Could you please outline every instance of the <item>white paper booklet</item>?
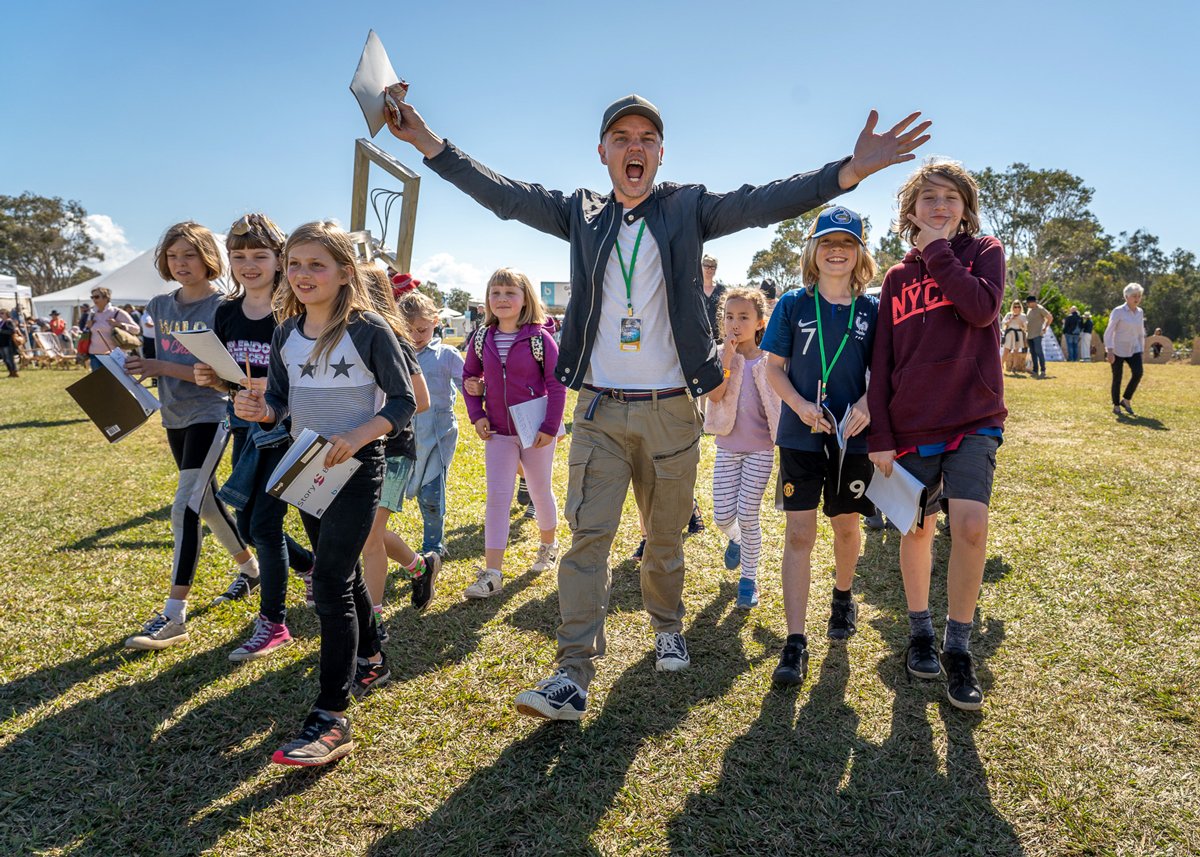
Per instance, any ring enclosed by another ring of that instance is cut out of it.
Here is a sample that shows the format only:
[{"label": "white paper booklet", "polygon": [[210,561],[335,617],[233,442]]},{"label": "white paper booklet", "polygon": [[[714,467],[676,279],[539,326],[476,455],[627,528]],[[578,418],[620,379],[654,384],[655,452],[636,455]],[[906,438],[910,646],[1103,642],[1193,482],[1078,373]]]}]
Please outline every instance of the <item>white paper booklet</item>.
[{"label": "white paper booklet", "polygon": [[213,330],[196,330],[194,331],[178,331],[171,334],[200,362],[209,365],[220,378],[231,383],[238,384],[246,377],[246,368],[238,364]]},{"label": "white paper booklet", "polygon": [[898,463],[894,462],[891,477],[884,477],[880,470],[876,467],[866,493],[867,498],[903,533],[908,533],[923,523],[925,506],[927,501],[927,490],[924,485]]},{"label": "white paper booklet", "polygon": [[187,505],[195,513],[200,514],[205,492],[209,487],[225,450],[229,434],[225,421],[217,424],[217,429],[210,447],[202,464],[200,473]]},{"label": "white paper booklet", "polygon": [[357,68],[349,88],[355,96],[367,122],[371,137],[376,136],[386,123],[385,107],[386,101],[385,90],[390,86],[400,81],[378,36],[372,28],[369,33]]},{"label": "white paper booklet", "polygon": [[840,485],[842,467],[846,451],[846,441],[845,432],[848,419],[852,409],[852,405],[848,405],[840,421],[835,418],[831,410],[827,406],[822,405],[823,416],[828,423],[834,427],[834,436],[839,449],[838,464],[838,480]]},{"label": "white paper booklet", "polygon": [[330,442],[310,429],[304,429],[272,473],[268,482],[270,494],[319,519],[349,479],[360,466],[360,462],[351,458],[331,468],[323,466]]},{"label": "white paper booklet", "polygon": [[523,403],[509,406],[508,410],[512,423],[520,439],[523,448],[531,448],[536,440],[536,436],[546,417],[548,401],[547,396],[542,396]]}]

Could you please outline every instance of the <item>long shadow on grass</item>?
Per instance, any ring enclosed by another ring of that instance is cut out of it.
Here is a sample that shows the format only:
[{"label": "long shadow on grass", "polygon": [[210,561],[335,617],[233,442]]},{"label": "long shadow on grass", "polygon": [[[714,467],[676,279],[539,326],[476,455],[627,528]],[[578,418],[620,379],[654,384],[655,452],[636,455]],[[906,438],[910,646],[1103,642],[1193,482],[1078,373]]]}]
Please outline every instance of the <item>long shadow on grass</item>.
[{"label": "long shadow on grass", "polygon": [[1145,428],[1156,431],[1170,431],[1170,428],[1159,420],[1155,418],[1140,416],[1130,416],[1122,415],[1118,417],[1118,422],[1124,424]]},{"label": "long shadow on grass", "polygon": [[595,853],[588,838],[626,783],[631,764],[646,743],[669,734],[696,706],[723,697],[737,677],[751,665],[740,644],[739,633],[746,614],[728,610],[736,593],[733,584],[727,584],[698,614],[687,632],[693,667],[680,674],[657,674],[650,652],[619,677],[604,699],[589,698],[590,714],[581,724],[553,723],[537,727],[528,737],[507,747],[493,765],[478,772],[446,800],[427,820],[412,829],[394,832],[376,843],[367,853],[374,855]]},{"label": "long shadow on grass", "polygon": [[0,685],[0,722],[19,715],[47,700],[60,696],[75,684],[87,681],[98,675],[120,666],[126,659],[125,651],[121,642],[112,642],[81,656],[68,661],[49,665],[19,678]]},{"label": "long shadow on grass", "polygon": [[90,422],[85,418],[77,419],[49,420],[30,420],[22,422],[10,423],[0,425],[0,431],[9,430],[17,430],[33,428],[51,428]]},{"label": "long shadow on grass", "polygon": [[[308,773],[269,781],[226,807],[219,802],[263,770],[273,749],[295,733],[311,699],[310,659],[296,661],[178,714],[195,696],[233,670],[223,646],[174,663],[151,677],[128,683],[50,716],[16,736],[0,752],[0,852],[8,854],[69,850],[73,853],[184,855],[201,853],[242,822],[245,816],[318,782]],[[169,657],[147,653],[144,658]]]},{"label": "long shadow on grass", "polygon": [[171,538],[117,542],[107,541],[111,536],[143,526],[150,522],[170,521],[171,505],[166,505],[154,510],[137,516],[117,524],[102,528],[71,543],[58,546],[54,551],[61,553],[83,550],[88,550],[99,547],[131,549],[172,546]]},{"label": "long shadow on grass", "polygon": [[[511,614],[508,621],[514,627],[542,634],[551,640],[555,639],[560,618],[558,594],[557,589],[542,598],[529,600]],[[638,564],[627,560],[612,567],[608,610],[610,614],[641,611],[644,607]]]}]

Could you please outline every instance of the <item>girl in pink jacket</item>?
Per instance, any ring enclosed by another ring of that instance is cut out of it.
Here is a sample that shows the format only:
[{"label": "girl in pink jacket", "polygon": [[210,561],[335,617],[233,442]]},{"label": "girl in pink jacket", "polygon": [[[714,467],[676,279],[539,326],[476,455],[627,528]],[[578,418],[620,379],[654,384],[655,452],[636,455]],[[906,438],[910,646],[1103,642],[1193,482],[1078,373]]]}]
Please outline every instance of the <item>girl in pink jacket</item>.
[{"label": "girl in pink jacket", "polygon": [[724,562],[730,571],[742,565],[736,607],[749,610],[758,604],[757,567],[761,547],[760,506],[773,466],[775,438],[782,400],[768,384],[766,354],[759,348],[766,324],[766,305],[762,290],[741,288],[727,291],[717,314],[723,341],[719,351],[725,378],[709,395],[704,429],[717,436],[713,483],[714,523],[729,539]]},{"label": "girl in pink jacket", "polygon": [[[538,573],[553,567],[558,559],[556,498],[550,485],[556,442],[561,431],[566,389],[554,374],[559,349],[545,328],[546,312],[526,274],[507,268],[496,271],[488,282],[484,323],[471,338],[465,355],[464,380],[483,377],[484,395],[471,395],[476,385],[464,383],[464,402],[478,436],[484,441],[487,494],[485,520],[485,566],[464,592],[466,598],[488,598],[502,591],[502,562],[509,535],[509,509],[513,498],[515,477],[520,463],[534,505],[541,538],[537,557],[531,568]],[[528,403],[544,398],[546,410],[530,446],[524,446],[518,431],[518,421],[529,412]]]}]

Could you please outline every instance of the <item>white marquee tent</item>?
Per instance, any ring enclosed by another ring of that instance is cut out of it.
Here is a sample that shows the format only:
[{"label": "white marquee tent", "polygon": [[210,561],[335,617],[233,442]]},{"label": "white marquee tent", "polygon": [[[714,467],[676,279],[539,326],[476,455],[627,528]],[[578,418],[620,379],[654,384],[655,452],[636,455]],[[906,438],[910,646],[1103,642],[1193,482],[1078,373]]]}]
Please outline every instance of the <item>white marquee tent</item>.
[{"label": "white marquee tent", "polygon": [[[154,251],[146,251],[126,264],[110,272],[63,290],[34,297],[33,301],[38,317],[49,317],[51,310],[57,310],[68,323],[76,322],[75,310],[82,304],[91,304],[90,293],[97,286],[104,286],[112,292],[112,304],[116,306],[132,305],[136,307],[147,304],[154,296],[170,292],[177,288],[177,284],[163,280],[154,265]],[[218,240],[223,246],[224,236],[218,235]],[[225,281],[221,280],[217,284],[224,289]]]}]

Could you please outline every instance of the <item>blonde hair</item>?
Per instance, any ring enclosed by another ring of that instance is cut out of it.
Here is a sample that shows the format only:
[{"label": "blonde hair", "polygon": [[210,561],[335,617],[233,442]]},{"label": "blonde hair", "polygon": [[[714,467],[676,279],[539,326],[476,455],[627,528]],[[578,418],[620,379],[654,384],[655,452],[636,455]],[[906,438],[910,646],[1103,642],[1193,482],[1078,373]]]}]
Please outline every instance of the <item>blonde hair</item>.
[{"label": "blonde hair", "polygon": [[92,288],[91,293],[96,293],[105,299],[111,301],[111,291],[109,288],[101,286],[96,286]]},{"label": "blonde hair", "polygon": [[[297,246],[314,242],[327,250],[337,267],[345,271],[348,281],[339,291],[333,302],[328,323],[318,338],[311,358],[314,363],[322,359],[328,361],[331,351],[343,336],[349,323],[356,314],[376,311],[357,265],[355,248],[348,234],[332,221],[316,221],[299,226],[289,237],[284,247],[285,265]],[[304,304],[297,298],[292,288],[278,290],[276,294],[276,319],[281,322],[288,318],[305,313]]]},{"label": "blonde hair", "polygon": [[964,205],[963,217],[958,227],[958,232],[973,236],[980,231],[978,186],[974,179],[961,163],[948,160],[935,161],[931,159],[913,172],[898,193],[898,218],[893,227],[894,231],[912,246],[920,228],[907,218],[914,213],[917,199],[921,188],[932,176],[952,185],[961,195]]},{"label": "blonde hair", "polygon": [[167,229],[155,250],[155,262],[156,268],[162,279],[168,282],[174,280],[167,261],[167,251],[177,241],[182,239],[188,243],[196,250],[205,266],[205,278],[210,281],[219,278],[223,272],[223,264],[217,242],[212,232],[204,226],[192,221],[185,221],[173,225]]},{"label": "blonde hair", "polygon": [[512,268],[501,268],[494,272],[489,279],[485,292],[485,307],[484,325],[498,325],[499,321],[492,311],[490,305],[490,290],[493,285],[503,285],[516,286],[522,289],[524,296],[522,311],[517,321],[518,325],[533,324],[544,324],[546,320],[546,311],[530,280],[524,273]]},{"label": "blonde hair", "polygon": [[411,344],[411,338],[407,322],[398,312],[396,300],[393,296],[392,284],[386,273],[372,263],[359,263],[359,269],[375,312],[382,316],[396,335]]},{"label": "blonde hair", "polygon": [[286,237],[280,228],[265,214],[251,213],[240,218],[232,224],[228,231],[225,244],[230,260],[230,278],[232,282],[229,295],[229,299],[235,299],[243,295],[245,290],[233,269],[232,254],[235,251],[262,249],[270,250],[277,255],[279,263],[272,285],[272,295],[283,281],[283,254]]},{"label": "blonde hair", "polygon": [[[718,307],[717,318],[722,341],[725,337],[724,322],[727,303],[731,300],[739,299],[751,303],[754,307],[760,321],[766,320],[767,316],[766,297],[760,289],[754,288],[739,287],[725,290]],[[765,328],[758,328],[755,333],[755,344],[760,345],[765,333]]]},{"label": "blonde hair", "polygon": [[[863,240],[855,242],[856,254],[856,262],[852,271],[850,289],[852,297],[860,295],[877,273],[877,264],[866,243],[867,236],[864,227]],[[813,221],[808,231],[808,236],[802,251],[800,264],[802,281],[811,296],[819,282],[820,273],[817,264],[816,250],[820,239],[813,237],[819,217]],[[843,233],[853,236],[852,233]]]},{"label": "blonde hair", "polygon": [[430,297],[422,292],[413,290],[403,295],[398,302],[399,312],[409,325],[418,320],[439,320],[438,309]]}]

